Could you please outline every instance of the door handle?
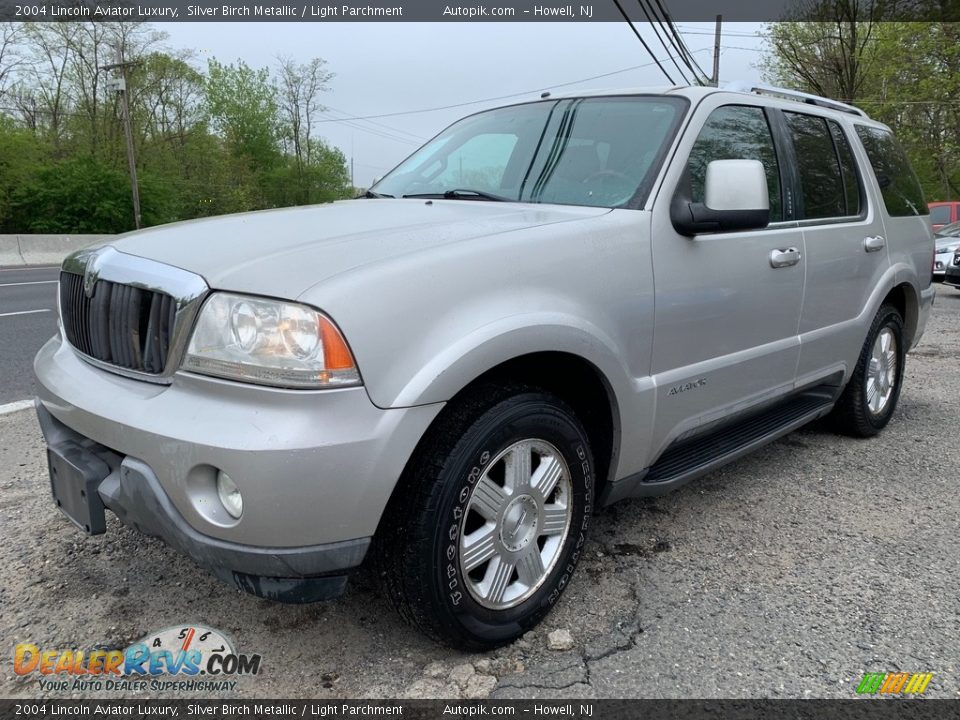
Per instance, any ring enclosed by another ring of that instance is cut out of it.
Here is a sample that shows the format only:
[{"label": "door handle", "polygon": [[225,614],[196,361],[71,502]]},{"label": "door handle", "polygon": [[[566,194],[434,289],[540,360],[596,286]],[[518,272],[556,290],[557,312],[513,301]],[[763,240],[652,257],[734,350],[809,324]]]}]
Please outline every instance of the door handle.
[{"label": "door handle", "polygon": [[871,236],[864,239],[863,244],[864,250],[867,252],[873,252],[881,250],[885,247],[885,238],[882,236]]},{"label": "door handle", "polygon": [[785,249],[775,249],[770,252],[769,259],[771,267],[776,268],[780,268],[795,265],[801,260],[801,252],[796,248],[792,247]]}]

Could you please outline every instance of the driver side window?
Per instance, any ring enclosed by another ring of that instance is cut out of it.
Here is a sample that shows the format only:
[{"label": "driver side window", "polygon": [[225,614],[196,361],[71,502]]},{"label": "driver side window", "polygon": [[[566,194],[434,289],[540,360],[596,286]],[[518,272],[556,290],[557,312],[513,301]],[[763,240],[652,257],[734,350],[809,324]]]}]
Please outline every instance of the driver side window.
[{"label": "driver side window", "polygon": [[707,166],[711,161],[727,159],[747,159],[760,161],[765,167],[769,194],[770,222],[775,222],[783,219],[779,165],[770,128],[762,107],[731,105],[715,109],[708,118],[691,151],[687,167],[691,184],[691,200],[701,204],[704,200],[705,177]]}]

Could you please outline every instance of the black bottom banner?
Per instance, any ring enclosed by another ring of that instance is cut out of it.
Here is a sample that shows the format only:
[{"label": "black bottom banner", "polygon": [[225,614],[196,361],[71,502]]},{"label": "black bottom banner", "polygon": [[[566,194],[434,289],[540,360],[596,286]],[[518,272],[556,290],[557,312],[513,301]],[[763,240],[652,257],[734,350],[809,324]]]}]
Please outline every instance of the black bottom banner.
[{"label": "black bottom banner", "polygon": [[17,718],[98,718],[113,717],[136,718],[370,718],[463,718],[510,717],[529,718],[552,717],[609,720],[628,718],[656,720],[783,719],[824,720],[843,719],[884,720],[898,718],[921,720],[943,720],[960,719],[960,700],[889,699],[813,700],[519,700],[452,701],[436,700],[322,700],[162,700],[148,699],[18,700],[0,700],[0,719]]}]

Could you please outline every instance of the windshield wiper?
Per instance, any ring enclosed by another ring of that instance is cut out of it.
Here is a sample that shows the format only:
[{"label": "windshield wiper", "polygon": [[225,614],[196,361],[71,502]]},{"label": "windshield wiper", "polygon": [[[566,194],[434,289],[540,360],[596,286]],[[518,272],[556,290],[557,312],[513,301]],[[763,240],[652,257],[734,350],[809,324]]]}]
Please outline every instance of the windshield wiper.
[{"label": "windshield wiper", "polygon": [[394,198],[394,196],[392,195],[382,193],[378,193],[371,190],[367,190],[364,195],[364,198]]},{"label": "windshield wiper", "polygon": [[508,202],[512,201],[508,198],[483,191],[472,189],[452,189],[439,193],[424,193],[403,195],[404,198],[432,198],[455,199],[472,199]]}]

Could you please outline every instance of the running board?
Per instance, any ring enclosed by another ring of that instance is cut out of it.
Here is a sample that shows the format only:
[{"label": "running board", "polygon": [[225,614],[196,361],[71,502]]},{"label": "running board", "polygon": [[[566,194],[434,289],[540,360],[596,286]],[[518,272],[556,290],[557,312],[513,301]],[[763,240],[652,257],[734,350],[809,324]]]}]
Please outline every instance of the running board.
[{"label": "running board", "polygon": [[716,430],[679,441],[670,446],[647,471],[611,484],[599,503],[605,505],[626,497],[662,495],[691,480],[745,455],[757,448],[775,440],[828,413],[836,400],[836,388],[817,388],[800,394],[756,414],[723,426]]}]

